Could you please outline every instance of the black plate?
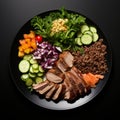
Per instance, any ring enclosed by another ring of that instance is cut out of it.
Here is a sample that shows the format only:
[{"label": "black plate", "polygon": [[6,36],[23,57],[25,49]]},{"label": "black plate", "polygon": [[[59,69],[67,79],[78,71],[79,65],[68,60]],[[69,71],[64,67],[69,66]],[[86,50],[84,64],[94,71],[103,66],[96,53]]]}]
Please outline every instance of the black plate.
[{"label": "black plate", "polygon": [[[18,69],[18,64],[20,60],[18,57],[18,48],[19,44],[18,40],[22,38],[23,34],[29,32],[29,31],[31,28],[30,24],[30,20],[26,22],[23,26],[18,32],[15,38],[11,47],[10,56],[10,71],[12,78],[13,81],[20,92],[29,100],[35,104],[41,107],[53,110],[66,110],[71,109],[82,106],[83,105],[90,101],[98,95],[106,84],[107,82],[108,81],[112,66],[112,55],[111,50],[110,43],[106,38],[102,31],[100,29],[94,22],[85,16],[85,18],[86,17],[86,22],[89,24],[96,26],[97,29],[100,36],[100,37],[104,39],[104,44],[108,45],[107,46],[107,53],[106,57],[108,66],[108,70],[109,70],[105,75],[104,79],[99,82],[96,88],[91,90],[91,93],[82,98],[79,98],[76,102],[72,103],[69,103],[65,101],[64,100],[57,103],[56,103],[52,101],[48,101],[44,99],[39,97],[38,95],[33,93],[32,95],[30,91],[29,91],[25,85],[20,79],[20,73]],[[43,17],[48,14],[53,11],[48,11],[38,15]],[[69,11],[70,12],[76,13],[77,12]],[[82,14],[78,13],[79,14],[83,16]],[[56,11],[58,10],[53,10]]]}]

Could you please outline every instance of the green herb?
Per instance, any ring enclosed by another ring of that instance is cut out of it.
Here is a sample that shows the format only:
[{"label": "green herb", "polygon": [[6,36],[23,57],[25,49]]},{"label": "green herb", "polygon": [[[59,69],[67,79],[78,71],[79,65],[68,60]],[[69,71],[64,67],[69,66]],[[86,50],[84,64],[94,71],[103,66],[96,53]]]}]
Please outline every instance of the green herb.
[{"label": "green herb", "polygon": [[[73,49],[71,50],[75,49],[78,50],[80,46],[78,47],[77,47],[75,42],[75,38],[77,35],[77,34],[80,30],[80,26],[84,24],[85,24],[85,22],[86,18],[78,14],[74,13],[72,13],[68,11],[63,8],[60,9],[60,10],[53,12],[52,12],[46,16],[45,17],[35,16],[35,17],[31,19],[31,25],[33,28],[36,34],[40,35],[48,41],[54,45],[61,47],[62,50],[68,50]],[[65,31],[61,31],[57,32],[52,35],[51,36],[52,22],[55,20],[60,19],[58,18],[67,19],[69,20],[64,24],[67,26],[67,30]]]}]

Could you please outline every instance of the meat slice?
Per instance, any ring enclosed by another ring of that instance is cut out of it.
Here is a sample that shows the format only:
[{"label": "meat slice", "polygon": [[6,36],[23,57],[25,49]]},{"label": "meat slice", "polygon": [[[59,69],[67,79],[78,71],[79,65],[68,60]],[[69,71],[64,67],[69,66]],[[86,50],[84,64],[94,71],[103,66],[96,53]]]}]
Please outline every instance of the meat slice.
[{"label": "meat slice", "polygon": [[68,66],[68,67],[72,67],[73,66],[73,62],[74,58],[72,54],[68,51],[66,51],[61,54],[60,55],[60,59],[61,57],[64,61]]},{"label": "meat slice", "polygon": [[45,98],[48,99],[50,99],[55,92],[58,87],[57,83],[56,85],[55,83],[54,86],[45,94]]},{"label": "meat slice", "polygon": [[54,94],[52,98],[52,99],[56,101],[59,97],[60,100],[60,95],[62,91],[62,84],[58,84],[58,88]]},{"label": "meat slice", "polygon": [[53,68],[48,71],[49,72],[50,72],[58,76],[63,79],[64,79],[64,75],[58,67],[54,66]]},{"label": "meat slice", "polygon": [[60,74],[63,74],[58,67],[54,66],[56,67],[54,67],[47,72],[55,73],[53,74],[60,76],[62,75]]},{"label": "meat slice", "polygon": [[50,81],[55,83],[59,83],[63,81],[63,79],[51,72],[47,72],[46,75],[46,79]]},{"label": "meat slice", "polygon": [[72,73],[75,78],[76,76],[76,81],[80,88],[83,89],[84,87],[84,92],[86,93],[90,90],[90,86],[87,84],[83,78],[83,77],[80,70],[79,70],[75,67],[73,66],[71,69],[71,73]]},{"label": "meat slice", "polygon": [[49,83],[47,86],[42,89],[39,89],[38,93],[39,92],[42,96],[42,94],[46,94],[54,85],[53,83]]},{"label": "meat slice", "polygon": [[65,78],[64,83],[66,86],[66,90],[64,95],[64,99],[67,100],[72,101],[72,100],[76,98],[74,97],[76,97],[78,92],[77,91],[79,90],[77,90],[73,80],[71,78],[68,74],[70,73],[66,72],[65,74]]},{"label": "meat slice", "polygon": [[64,61],[62,58],[60,59],[56,62],[57,67],[59,68],[62,73],[64,73],[66,70],[67,72],[68,66]]},{"label": "meat slice", "polygon": [[70,52],[67,51],[63,52],[63,53],[59,55],[59,59],[56,63],[57,67],[62,71],[60,72],[64,72],[63,73],[73,66],[73,62],[74,58]]},{"label": "meat slice", "polygon": [[45,81],[37,84],[33,84],[33,89],[37,91],[38,93],[39,90],[45,88],[48,84],[49,86],[49,82],[50,81],[46,80]]},{"label": "meat slice", "polygon": [[77,96],[78,96],[84,93],[84,87],[79,79],[80,78],[78,78],[70,71],[66,73],[70,80],[74,91],[76,95]]}]

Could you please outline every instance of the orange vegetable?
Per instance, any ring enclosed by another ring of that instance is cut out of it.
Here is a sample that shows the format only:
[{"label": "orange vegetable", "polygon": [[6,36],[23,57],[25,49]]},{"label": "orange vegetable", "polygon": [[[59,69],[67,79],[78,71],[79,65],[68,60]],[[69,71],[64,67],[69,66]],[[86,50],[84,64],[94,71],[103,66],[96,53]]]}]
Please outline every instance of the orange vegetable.
[{"label": "orange vegetable", "polygon": [[19,51],[18,54],[19,57],[23,57],[24,56],[24,52]]},{"label": "orange vegetable", "polygon": [[34,51],[37,47],[37,45],[35,39],[35,33],[32,31],[31,30],[29,34],[23,34],[23,37],[25,37],[21,40],[19,40],[20,46],[18,48],[19,52],[18,50],[18,56],[21,57],[22,57],[26,54],[28,54]]},{"label": "orange vegetable", "polygon": [[96,85],[99,81],[99,80],[104,78],[104,76],[103,75],[95,74],[95,75],[91,73],[85,73],[87,74],[83,74],[83,77],[87,84],[91,86],[92,87],[96,87]]},{"label": "orange vegetable", "polygon": [[25,39],[30,38],[30,39],[35,38],[35,33],[32,31],[31,30],[29,34],[23,34],[23,35]]}]

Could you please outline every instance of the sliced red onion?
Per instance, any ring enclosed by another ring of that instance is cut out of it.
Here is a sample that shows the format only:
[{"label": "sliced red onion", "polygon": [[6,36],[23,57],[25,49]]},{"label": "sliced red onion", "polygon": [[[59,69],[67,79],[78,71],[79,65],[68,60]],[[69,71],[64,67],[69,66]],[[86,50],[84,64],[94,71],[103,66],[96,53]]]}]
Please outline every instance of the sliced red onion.
[{"label": "sliced red onion", "polygon": [[38,62],[42,67],[44,69],[51,69],[55,62],[58,58],[60,52],[61,52],[59,47],[59,49],[56,47],[45,41],[41,43],[38,43],[37,41],[37,49],[35,50],[33,54],[33,58],[38,60]]}]

